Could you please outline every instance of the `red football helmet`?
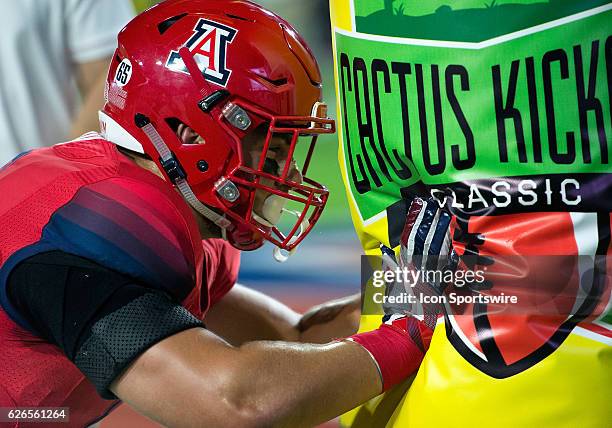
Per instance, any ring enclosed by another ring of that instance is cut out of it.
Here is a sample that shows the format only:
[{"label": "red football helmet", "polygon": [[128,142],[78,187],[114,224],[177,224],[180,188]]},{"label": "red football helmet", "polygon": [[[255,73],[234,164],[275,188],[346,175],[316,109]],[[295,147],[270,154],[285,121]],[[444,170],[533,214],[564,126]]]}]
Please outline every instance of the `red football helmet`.
[{"label": "red football helmet", "polygon": [[[147,154],[194,208],[221,228],[225,236],[236,248],[249,250],[261,247],[265,238],[286,251],[293,250],[310,231],[320,216],[328,198],[327,188],[305,176],[318,134],[335,132],[335,122],[328,118],[326,105],[322,101],[321,78],[317,63],[306,43],[288,23],[273,13],[253,3],[242,0],[166,0],[136,17],[119,33],[117,49],[110,67],[105,94],[106,104],[100,114],[102,133],[108,140],[133,151]],[[303,209],[291,212],[298,217],[285,234],[277,226],[278,215],[272,220],[254,211],[256,192],[268,194],[276,202],[268,204],[288,212],[278,200],[297,202]],[[270,143],[275,135],[281,135],[288,144],[287,160],[273,172],[268,166]],[[245,160],[244,140],[251,132],[263,130],[265,138],[256,166]],[[303,180],[296,179],[291,166],[299,136],[308,136],[310,143],[302,170]],[[200,136],[199,144],[186,144],[177,136],[176,123],[186,124]]]}]

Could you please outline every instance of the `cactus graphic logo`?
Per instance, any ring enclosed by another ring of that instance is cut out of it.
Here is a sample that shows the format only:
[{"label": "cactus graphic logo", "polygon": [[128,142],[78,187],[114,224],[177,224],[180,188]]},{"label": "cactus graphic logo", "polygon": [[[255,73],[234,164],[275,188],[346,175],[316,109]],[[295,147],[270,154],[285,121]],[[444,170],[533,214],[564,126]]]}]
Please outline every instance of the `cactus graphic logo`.
[{"label": "cactus graphic logo", "polygon": [[371,34],[409,38],[469,42],[478,42],[525,29],[607,4],[608,0],[587,0],[579,1],[553,0],[546,2],[539,0],[489,0],[429,1],[425,2],[413,0],[354,0],[356,31]]}]

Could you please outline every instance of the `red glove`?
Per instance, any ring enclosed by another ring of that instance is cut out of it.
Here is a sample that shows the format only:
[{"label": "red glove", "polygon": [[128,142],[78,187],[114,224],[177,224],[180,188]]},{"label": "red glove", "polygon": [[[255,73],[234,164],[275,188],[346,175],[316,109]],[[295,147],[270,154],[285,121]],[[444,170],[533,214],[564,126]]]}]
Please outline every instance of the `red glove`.
[{"label": "red glove", "polygon": [[348,338],[364,347],[374,359],[378,367],[383,386],[384,392],[417,371],[429,346],[433,331],[421,321],[411,316],[404,316],[394,315],[377,329],[372,331],[354,335]]}]

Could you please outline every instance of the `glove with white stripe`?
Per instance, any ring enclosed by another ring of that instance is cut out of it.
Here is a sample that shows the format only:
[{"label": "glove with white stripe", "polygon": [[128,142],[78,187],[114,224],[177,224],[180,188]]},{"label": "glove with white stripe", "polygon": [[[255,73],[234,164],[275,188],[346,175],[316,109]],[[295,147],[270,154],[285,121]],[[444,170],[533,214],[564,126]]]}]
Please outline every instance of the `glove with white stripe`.
[{"label": "glove with white stripe", "polygon": [[[450,226],[451,216],[445,211],[441,209],[437,201],[432,198],[426,201],[416,196],[412,201],[408,210],[404,227],[400,239],[400,250],[399,263],[396,263],[393,251],[387,247],[381,246],[383,261],[383,270],[388,269],[394,270],[399,267],[402,271],[417,275],[421,271],[419,280],[406,282],[400,281],[388,285],[386,292],[387,296],[397,296],[402,293],[407,293],[418,297],[422,295],[442,294],[444,286],[442,279],[446,270],[455,268],[457,257],[451,246]],[[434,329],[437,317],[443,309],[437,304],[421,304],[422,299],[416,298],[417,304],[395,303],[387,303],[382,306],[385,312],[385,321],[393,319],[398,315],[409,314],[423,320],[429,328]]]}]

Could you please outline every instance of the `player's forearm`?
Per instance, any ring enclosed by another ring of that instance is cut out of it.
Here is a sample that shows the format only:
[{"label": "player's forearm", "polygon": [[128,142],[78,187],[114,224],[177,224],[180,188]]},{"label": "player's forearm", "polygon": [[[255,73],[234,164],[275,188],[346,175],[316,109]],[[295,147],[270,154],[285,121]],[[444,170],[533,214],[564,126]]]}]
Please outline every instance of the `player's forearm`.
[{"label": "player's forearm", "polygon": [[299,341],[306,343],[326,343],[338,338],[343,338],[354,334],[358,329],[361,312],[361,297],[359,293],[354,295],[348,296],[323,303],[314,307],[309,310],[302,316],[298,325],[297,325]]},{"label": "player's forearm", "polygon": [[292,344],[277,342],[253,342],[241,347],[239,351],[241,361],[240,365],[245,370],[240,377],[234,378],[227,392],[237,407],[254,409],[262,426],[285,426],[289,427],[312,426],[333,418],[375,396],[381,392],[381,380],[374,362],[366,350],[354,343],[344,342],[319,345]]},{"label": "player's forearm", "polygon": [[[238,346],[244,343],[259,340],[277,340],[293,342],[318,343],[326,343],[334,339],[348,336],[354,333],[358,326],[361,302],[359,294],[327,302],[313,307],[302,316],[284,304],[264,294],[237,284],[220,301],[209,310],[205,321],[208,329],[214,332],[233,345]],[[232,322],[228,323],[229,318]]]},{"label": "player's forearm", "polygon": [[300,315],[282,303],[264,294],[237,284],[220,301],[209,310],[205,320],[208,329],[220,336],[233,345],[238,346],[244,343],[259,340],[271,340],[298,341],[300,332],[297,327],[300,319]]},{"label": "player's forearm", "polygon": [[165,425],[175,427],[224,426],[258,427],[281,426],[312,426],[341,414],[396,384],[417,370],[431,337],[431,331],[419,321],[410,317],[401,317],[372,331],[351,336],[352,341],[319,345],[281,342],[253,342],[237,347],[233,347],[211,332],[201,328],[191,328],[160,341],[137,358],[111,386],[111,391],[140,411]]},{"label": "player's forearm", "polygon": [[207,330],[194,328],[169,337],[153,346],[135,360],[111,386],[111,390],[121,399],[152,419],[170,427],[230,426],[253,427],[286,426],[311,426],[334,417],[379,393],[383,387],[376,366],[367,351],[357,344],[346,342],[323,345],[316,345],[276,342],[253,342],[237,348],[231,346]]}]

